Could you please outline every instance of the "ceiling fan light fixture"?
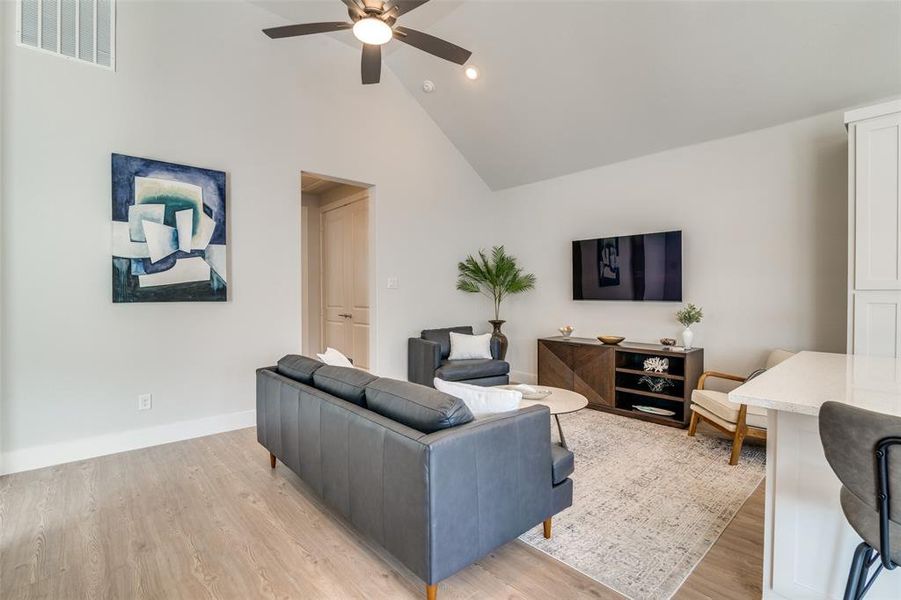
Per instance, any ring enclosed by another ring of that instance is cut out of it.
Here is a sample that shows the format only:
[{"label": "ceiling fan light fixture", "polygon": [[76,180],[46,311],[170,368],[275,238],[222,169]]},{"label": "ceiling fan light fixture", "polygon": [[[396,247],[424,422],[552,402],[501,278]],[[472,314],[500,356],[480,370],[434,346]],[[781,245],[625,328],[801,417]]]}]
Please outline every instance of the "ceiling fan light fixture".
[{"label": "ceiling fan light fixture", "polygon": [[359,20],[355,23],[352,30],[355,37],[364,44],[377,45],[382,45],[391,40],[393,36],[393,32],[390,26],[380,19],[373,17],[367,17]]},{"label": "ceiling fan light fixture", "polygon": [[304,23],[266,28],[262,32],[271,39],[291,38],[315,34],[330,33],[352,29],[355,37],[363,43],[360,67],[361,82],[365,85],[379,83],[382,64],[381,46],[394,39],[423,52],[458,65],[465,65],[473,53],[466,49],[429,34],[397,24],[397,18],[427,3],[430,0],[340,0],[352,22],[339,21]]},{"label": "ceiling fan light fixture", "polygon": [[472,65],[467,65],[465,68],[464,73],[467,78],[471,80],[477,80],[480,75],[480,71],[476,66]]}]

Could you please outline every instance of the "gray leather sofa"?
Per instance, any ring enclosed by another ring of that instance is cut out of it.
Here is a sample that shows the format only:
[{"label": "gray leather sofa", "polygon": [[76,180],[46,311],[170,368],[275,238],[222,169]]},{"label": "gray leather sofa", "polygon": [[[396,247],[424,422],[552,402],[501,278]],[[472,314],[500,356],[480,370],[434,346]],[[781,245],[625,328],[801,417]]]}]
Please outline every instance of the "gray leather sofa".
[{"label": "gray leather sofa", "polygon": [[492,359],[479,359],[449,360],[450,350],[450,332],[472,335],[474,330],[469,326],[423,330],[419,338],[408,338],[408,377],[409,381],[432,387],[435,377],[448,381],[467,383],[485,386],[502,385],[509,383],[509,363],[498,359],[500,352],[499,343],[492,338],[491,347]]},{"label": "gray leather sofa", "polygon": [[365,536],[382,546],[426,583],[428,599],[436,598],[437,583],[543,522],[545,537],[550,537],[551,516],[572,505],[572,453],[551,443],[549,411],[543,405],[476,419],[461,400],[420,385],[375,376],[358,369],[329,366],[302,356],[286,356],[275,366],[257,370],[257,438],[269,450],[272,468],[278,459],[298,475],[331,508]]}]

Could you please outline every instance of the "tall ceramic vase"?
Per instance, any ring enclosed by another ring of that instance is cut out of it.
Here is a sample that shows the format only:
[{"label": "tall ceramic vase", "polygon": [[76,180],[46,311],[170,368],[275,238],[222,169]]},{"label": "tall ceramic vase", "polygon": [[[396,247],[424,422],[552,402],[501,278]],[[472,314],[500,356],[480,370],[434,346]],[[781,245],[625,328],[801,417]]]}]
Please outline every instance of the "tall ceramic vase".
[{"label": "tall ceramic vase", "polygon": [[694,336],[692,329],[691,331],[690,326],[684,329],[682,333],[683,347],[686,351],[692,349],[692,345]]},{"label": "tall ceramic vase", "polygon": [[505,323],[505,320],[489,320],[489,322],[493,327],[492,338],[492,342],[497,342],[499,349],[499,355],[497,358],[500,360],[504,360],[508,349],[508,339],[501,330],[501,326]]}]

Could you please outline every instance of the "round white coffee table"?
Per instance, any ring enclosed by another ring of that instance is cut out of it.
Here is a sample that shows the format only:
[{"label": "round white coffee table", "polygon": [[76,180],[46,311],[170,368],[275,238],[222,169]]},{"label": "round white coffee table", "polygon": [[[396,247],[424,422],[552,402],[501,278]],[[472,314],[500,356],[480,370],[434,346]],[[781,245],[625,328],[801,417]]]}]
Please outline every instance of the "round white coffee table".
[{"label": "round white coffee table", "polygon": [[[568,448],[559,419],[559,415],[576,412],[584,408],[588,405],[588,401],[586,397],[573,391],[549,386],[533,386],[542,389],[546,389],[551,391],[551,395],[539,400],[531,400],[523,399],[520,403],[520,408],[524,408],[537,405],[544,405],[548,407],[556,422],[561,444],[564,448]],[[500,387],[509,387],[507,386],[497,386]]]}]

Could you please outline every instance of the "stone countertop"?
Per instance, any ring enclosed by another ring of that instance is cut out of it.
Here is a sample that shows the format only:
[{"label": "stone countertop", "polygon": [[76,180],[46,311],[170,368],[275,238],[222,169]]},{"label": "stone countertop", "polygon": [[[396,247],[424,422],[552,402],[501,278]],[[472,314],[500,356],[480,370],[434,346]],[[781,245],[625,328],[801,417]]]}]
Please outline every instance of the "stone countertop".
[{"label": "stone countertop", "polygon": [[827,401],[837,401],[862,408],[901,417],[901,359],[894,358],[812,352],[804,351],[790,358],[759,376],[733,390],[729,395],[730,401],[769,409],[816,416],[821,405]]}]

